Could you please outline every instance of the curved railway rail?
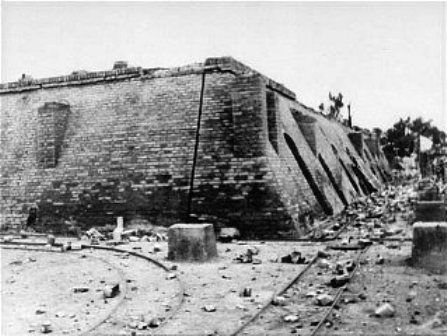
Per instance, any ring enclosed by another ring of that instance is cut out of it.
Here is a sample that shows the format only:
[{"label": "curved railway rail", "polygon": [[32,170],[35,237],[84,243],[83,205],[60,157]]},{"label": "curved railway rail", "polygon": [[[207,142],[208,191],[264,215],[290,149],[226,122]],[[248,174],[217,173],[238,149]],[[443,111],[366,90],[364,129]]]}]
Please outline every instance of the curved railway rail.
[{"label": "curved railway rail", "polygon": [[[80,249],[90,249],[103,250],[118,253],[124,253],[147,261],[162,269],[168,273],[172,271],[170,268],[159,261],[137,252],[118,248],[98,245],[82,244]],[[120,296],[120,300],[116,304],[105,316],[103,316],[96,322],[86,330],[76,333],[77,336],[88,336],[114,314],[125,298],[127,293],[127,286],[123,286],[123,290]],[[175,315],[182,306],[184,298],[184,289],[185,287],[176,273],[176,280],[178,281],[179,291],[176,295],[179,299],[175,308],[170,310],[169,314],[165,315],[159,326],[157,331],[162,329]],[[24,242],[11,241],[7,242],[0,242],[0,248],[31,250],[26,247],[43,247],[47,246],[47,243],[35,242]],[[75,252],[80,250],[69,250],[65,252],[54,250],[39,250],[39,252],[60,253]],[[122,271],[118,270],[120,277],[121,283],[124,283],[124,275]],[[51,246],[54,247],[61,247],[64,245],[60,243],[56,243]],[[113,267],[114,266],[104,260],[103,261]]]}]

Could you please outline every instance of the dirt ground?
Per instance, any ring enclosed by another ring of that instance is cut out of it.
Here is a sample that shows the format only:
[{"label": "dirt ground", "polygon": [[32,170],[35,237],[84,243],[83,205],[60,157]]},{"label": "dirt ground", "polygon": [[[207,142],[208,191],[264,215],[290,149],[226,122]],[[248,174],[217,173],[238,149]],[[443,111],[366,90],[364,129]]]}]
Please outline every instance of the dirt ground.
[{"label": "dirt ground", "polygon": [[[447,335],[447,276],[410,266],[411,246],[411,225],[408,221],[410,208],[406,199],[396,213],[396,218],[386,225],[386,229],[394,233],[381,242],[376,242],[367,250],[333,250],[331,246],[343,244],[349,239],[356,241],[365,233],[364,228],[373,225],[377,220],[364,219],[349,227],[334,241],[325,242],[257,241],[236,241],[226,244],[218,243],[218,258],[206,263],[173,263],[166,260],[167,242],[135,242],[123,244],[119,248],[137,252],[160,261],[172,270],[168,272],[150,262],[127,254],[87,249],[62,253],[45,251],[2,249],[2,335],[40,334],[40,326],[45,321],[50,322],[54,335],[132,335],[178,335],[230,335],[257,313],[283,288],[308,265],[279,263],[278,258],[299,250],[308,262],[320,251],[329,252],[329,257],[318,259],[300,279],[283,294],[284,304],[268,307],[253,321],[240,331],[240,335],[281,334],[313,335],[317,324],[330,311],[318,334],[325,335]],[[326,285],[334,275],[334,265],[345,260],[358,260],[357,267],[334,309],[316,304],[316,295],[323,293],[335,296],[340,290]],[[119,283],[121,291],[115,298],[104,300],[101,289],[108,283]],[[255,263],[239,263],[233,259],[250,249],[259,249]],[[389,302],[396,312],[393,317],[375,317],[375,308]],[[81,293],[72,292],[75,286],[88,287],[88,291]],[[283,319],[290,314],[296,317],[291,323]],[[242,296],[244,289],[251,290],[251,296]],[[393,201],[387,199],[380,204],[385,205]]]}]

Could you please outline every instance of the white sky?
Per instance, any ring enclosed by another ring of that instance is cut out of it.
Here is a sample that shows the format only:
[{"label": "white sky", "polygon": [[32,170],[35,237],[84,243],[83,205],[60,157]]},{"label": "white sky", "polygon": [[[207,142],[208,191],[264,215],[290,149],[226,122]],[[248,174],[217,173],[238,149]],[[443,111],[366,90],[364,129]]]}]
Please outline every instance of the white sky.
[{"label": "white sky", "polygon": [[388,128],[400,117],[422,117],[433,120],[435,125],[447,131],[445,111],[445,68],[446,12],[445,3],[265,3],[212,3],[96,2],[30,3],[4,2],[2,6],[2,82],[15,81],[24,72],[36,78],[68,74],[77,69],[94,70],[111,69],[115,60],[127,60],[132,65],[147,67],[176,66],[203,61],[210,56],[232,56],[295,91],[299,101],[315,108],[322,102],[327,103],[328,92],[342,92],[346,103],[352,102],[354,124],[369,128],[376,127]]}]

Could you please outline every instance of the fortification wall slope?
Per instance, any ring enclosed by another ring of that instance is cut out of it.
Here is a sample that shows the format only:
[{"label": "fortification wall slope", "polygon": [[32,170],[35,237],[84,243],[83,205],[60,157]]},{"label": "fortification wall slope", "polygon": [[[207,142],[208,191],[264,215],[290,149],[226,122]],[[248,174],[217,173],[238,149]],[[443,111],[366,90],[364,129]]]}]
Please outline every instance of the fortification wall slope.
[{"label": "fortification wall slope", "polygon": [[357,153],[344,127],[317,114],[296,101],[295,94],[288,89],[231,58],[210,58],[202,64],[171,69],[149,69],[135,68],[5,84],[0,86],[1,117],[1,180],[0,225],[21,226],[27,221],[29,208],[38,206],[39,225],[58,230],[71,215],[83,227],[114,224],[116,216],[124,216],[126,221],[137,219],[160,225],[170,225],[192,213],[219,226],[236,226],[245,234],[271,235],[283,231],[305,232],[308,228],[303,222],[304,216],[339,213],[344,206],[381,185],[370,166],[375,165],[386,171],[387,167],[381,159],[382,152],[371,142],[364,146],[366,154]]}]

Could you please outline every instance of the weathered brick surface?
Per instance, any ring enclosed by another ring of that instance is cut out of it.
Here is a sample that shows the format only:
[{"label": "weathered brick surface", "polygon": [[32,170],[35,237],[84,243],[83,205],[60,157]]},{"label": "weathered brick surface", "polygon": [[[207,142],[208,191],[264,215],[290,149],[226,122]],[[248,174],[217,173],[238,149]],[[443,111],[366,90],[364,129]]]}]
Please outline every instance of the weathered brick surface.
[{"label": "weathered brick surface", "polygon": [[[71,214],[82,226],[113,224],[117,215],[126,219],[143,218],[155,224],[168,225],[181,220],[187,215],[191,176],[194,171],[191,212],[220,226],[229,225],[239,227],[243,233],[288,230],[303,231],[301,220],[304,215],[326,211],[339,212],[344,205],[363,193],[361,186],[368,183],[377,188],[380,182],[371,169],[372,164],[387,168],[369,152],[360,157],[348,137],[347,130],[297,102],[293,92],[231,58],[213,58],[202,64],[172,69],[152,69],[132,68],[0,85],[1,113],[1,185],[0,224],[16,226],[25,223],[29,208],[38,205],[40,224],[58,228]],[[309,127],[300,123],[300,118],[309,122]],[[197,157],[193,156],[198,138]]]}]

